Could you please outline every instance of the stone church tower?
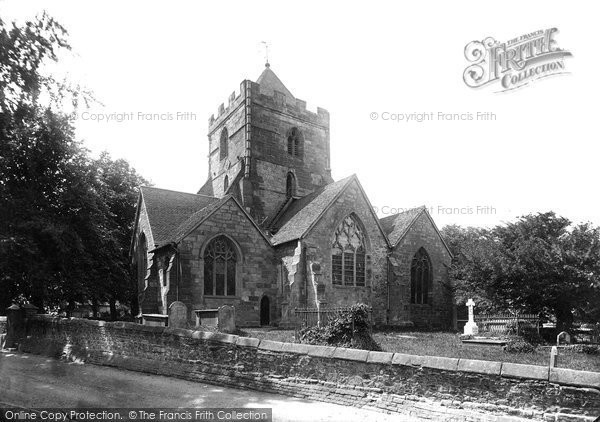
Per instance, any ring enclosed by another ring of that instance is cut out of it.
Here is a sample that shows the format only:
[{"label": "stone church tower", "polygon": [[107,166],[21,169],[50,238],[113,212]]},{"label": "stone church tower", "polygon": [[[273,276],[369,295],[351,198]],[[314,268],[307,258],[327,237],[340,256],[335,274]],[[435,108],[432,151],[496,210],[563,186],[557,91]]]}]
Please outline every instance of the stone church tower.
[{"label": "stone church tower", "polygon": [[316,113],[307,110],[305,101],[295,98],[271,69],[268,63],[256,82],[245,80],[240,84],[240,95],[231,94],[227,107],[220,105],[217,116],[210,116],[208,134],[209,156],[209,171],[208,180],[198,193],[219,197],[229,194],[235,196],[260,226],[265,227],[288,202],[291,198],[304,196],[331,182],[329,115],[327,110],[318,108]]}]

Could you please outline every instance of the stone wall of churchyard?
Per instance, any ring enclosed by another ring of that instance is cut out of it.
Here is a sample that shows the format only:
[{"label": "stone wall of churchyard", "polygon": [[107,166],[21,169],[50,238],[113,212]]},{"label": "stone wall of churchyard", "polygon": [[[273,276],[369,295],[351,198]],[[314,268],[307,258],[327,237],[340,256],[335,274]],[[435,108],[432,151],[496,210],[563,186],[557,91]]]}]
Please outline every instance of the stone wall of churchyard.
[{"label": "stone wall of churchyard", "polygon": [[506,363],[437,357],[425,357],[350,349],[277,342],[223,334],[162,327],[153,327],[121,322],[107,322],[37,316],[28,320],[26,337],[21,343],[21,350],[69,359],[221,385],[228,385],[353,406],[375,408],[384,411],[436,420],[471,421],[505,420],[506,415],[536,420],[555,421],[591,421],[600,414],[600,373]]},{"label": "stone wall of churchyard", "polygon": [[0,316],[0,334],[2,334],[6,332],[7,330],[7,321],[6,316]]}]

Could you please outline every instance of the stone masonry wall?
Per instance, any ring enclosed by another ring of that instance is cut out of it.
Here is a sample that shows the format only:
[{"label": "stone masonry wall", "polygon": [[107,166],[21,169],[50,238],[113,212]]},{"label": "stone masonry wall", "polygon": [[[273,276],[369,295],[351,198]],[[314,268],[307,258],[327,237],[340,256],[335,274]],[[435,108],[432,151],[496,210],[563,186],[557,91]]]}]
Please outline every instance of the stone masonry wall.
[{"label": "stone masonry wall", "polygon": [[24,351],[196,381],[252,389],[351,406],[373,408],[392,413],[443,421],[498,421],[502,420],[591,421],[600,413],[600,373],[567,370],[527,365],[435,357],[425,357],[350,349],[276,342],[223,334],[159,327],[153,327],[121,322],[112,323],[74,319],[61,319],[37,315],[28,321],[26,338],[20,347]]},{"label": "stone masonry wall", "polygon": [[[392,324],[396,321],[412,321],[417,327],[430,328],[450,328],[452,324],[452,296],[448,287],[449,279],[447,267],[451,263],[451,258],[428,216],[423,212],[414,223],[404,237],[393,250],[392,255],[398,265],[394,269],[394,276],[390,284],[390,323]],[[425,249],[430,257],[433,269],[433,280],[429,292],[427,304],[411,304],[411,278],[410,271],[412,259],[421,246]]]},{"label": "stone masonry wall", "polygon": [[[356,181],[352,181],[335,203],[330,207],[306,237],[304,241],[308,249],[314,248],[314,252],[308,254],[307,259],[313,259],[319,262],[321,267],[322,281],[324,285],[324,296],[328,307],[348,306],[360,302],[373,306],[375,323],[385,323],[385,303],[387,272],[387,243],[372,213],[369,205],[362,193]],[[364,227],[367,243],[367,253],[366,286],[360,287],[337,285],[332,284],[332,265],[331,250],[334,233],[338,226],[351,212],[356,215]],[[315,303],[308,302],[308,307],[316,307]]]},{"label": "stone masonry wall", "polygon": [[[326,110],[319,108],[317,114],[307,110],[305,102],[298,100],[293,103],[279,102],[272,96],[261,93],[260,85],[252,82],[252,139],[251,143],[252,153],[252,161],[251,180],[253,185],[254,195],[251,214],[260,222],[265,217],[271,217],[286,198],[286,177],[289,171],[294,174],[296,181],[296,196],[303,196],[332,181],[329,166],[329,115]],[[294,126],[300,131],[302,139],[299,157],[289,155],[287,151],[287,135]]]},{"label": "stone masonry wall", "polygon": [[[233,305],[236,309],[236,322],[238,326],[258,326],[260,322],[260,301],[264,294],[269,298],[271,310],[271,322],[278,322],[281,314],[280,306],[277,302],[279,295],[277,272],[278,268],[273,249],[256,227],[251,224],[232,198],[222,206],[184,239],[179,246],[182,274],[178,298],[187,305],[190,313],[190,322],[194,317],[192,311],[196,309],[213,309],[225,305]],[[211,239],[222,234],[228,236],[237,247],[236,296],[204,296],[204,267],[203,250]]]},{"label": "stone masonry wall", "polygon": [[[231,185],[236,175],[243,168],[241,157],[245,157],[245,108],[243,96],[243,82],[241,86],[242,95],[239,95],[230,101],[227,108],[219,108],[220,112],[216,120],[210,120],[208,138],[209,152],[208,156],[209,166],[209,178],[212,182],[212,186],[213,192],[216,197],[224,197],[224,184],[225,176],[227,176]],[[220,149],[221,132],[226,128],[228,135],[228,153],[226,157],[221,158]]]},{"label": "stone masonry wall", "polygon": [[[137,285],[139,301],[141,307],[140,311],[143,313],[158,313],[158,284],[156,268],[147,268],[144,276],[140,277],[137,271],[138,276]],[[142,232],[146,239],[147,247],[147,251],[154,249],[155,242],[153,236],[145,203],[142,200],[139,218],[134,235],[134,239],[138,239]],[[136,240],[132,254],[134,258],[134,266],[140,265],[137,261],[138,252],[137,247],[139,246]],[[148,265],[152,265],[154,253],[148,252],[147,257],[147,261]]]}]

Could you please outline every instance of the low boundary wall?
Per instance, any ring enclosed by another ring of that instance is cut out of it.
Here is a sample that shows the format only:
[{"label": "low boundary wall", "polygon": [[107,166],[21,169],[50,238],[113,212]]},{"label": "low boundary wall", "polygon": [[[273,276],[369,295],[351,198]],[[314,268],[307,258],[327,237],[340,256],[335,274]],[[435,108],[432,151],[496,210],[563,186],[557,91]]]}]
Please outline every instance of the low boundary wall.
[{"label": "low boundary wall", "polygon": [[506,421],[508,417],[553,421],[592,421],[600,415],[600,373],[508,363],[439,357],[420,356],[270,341],[224,334],[163,327],[152,327],[131,323],[67,319],[38,315],[27,320],[25,337],[20,346],[22,351],[204,382],[246,388],[359,407],[369,408],[406,415],[446,421]]}]

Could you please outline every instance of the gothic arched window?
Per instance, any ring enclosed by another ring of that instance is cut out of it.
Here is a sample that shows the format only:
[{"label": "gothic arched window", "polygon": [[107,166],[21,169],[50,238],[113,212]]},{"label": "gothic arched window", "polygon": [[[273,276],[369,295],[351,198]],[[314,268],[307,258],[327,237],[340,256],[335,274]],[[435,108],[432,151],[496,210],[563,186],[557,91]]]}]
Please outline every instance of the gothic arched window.
[{"label": "gothic arched window", "polygon": [[235,296],[236,292],[236,266],[237,258],[234,245],[231,240],[224,236],[218,236],[209,243],[204,252],[204,294],[211,296]]},{"label": "gothic arched window", "polygon": [[298,128],[294,127],[288,132],[287,145],[287,153],[292,156],[298,157],[302,157],[302,135]]},{"label": "gothic arched window", "polygon": [[228,154],[228,145],[229,137],[228,132],[226,128],[222,128],[224,129],[221,131],[219,148],[220,150],[220,160],[227,158]]},{"label": "gothic arched window", "polygon": [[296,182],[295,177],[293,173],[289,172],[286,179],[286,198],[291,198],[291,197],[296,195]]},{"label": "gothic arched window", "polygon": [[413,258],[411,266],[411,303],[416,304],[428,304],[428,295],[432,277],[432,265],[429,256],[424,248],[420,248],[416,253]]},{"label": "gothic arched window", "polygon": [[365,267],[366,259],[365,238],[361,227],[353,216],[348,216],[342,222],[335,231],[332,247],[332,284],[351,286],[365,286]]}]

